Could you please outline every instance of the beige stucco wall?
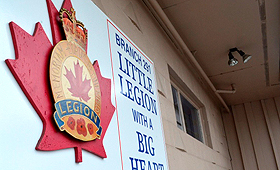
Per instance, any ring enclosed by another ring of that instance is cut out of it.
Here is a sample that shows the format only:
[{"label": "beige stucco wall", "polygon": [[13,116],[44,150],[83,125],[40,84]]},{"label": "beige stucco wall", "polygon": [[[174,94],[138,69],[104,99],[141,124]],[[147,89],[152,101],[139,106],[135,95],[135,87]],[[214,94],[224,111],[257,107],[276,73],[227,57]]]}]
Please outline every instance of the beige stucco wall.
[{"label": "beige stucco wall", "polygon": [[[141,0],[94,0],[92,1],[121,29],[145,54],[154,61],[156,72],[158,89],[162,92],[159,97],[160,106],[165,137],[166,147],[168,157],[169,167],[170,170],[220,170],[231,169],[230,156],[229,158],[227,143],[224,131],[220,110],[218,103],[214,100],[198,81],[193,72],[182,59],[176,49]],[[172,68],[186,85],[204,105],[209,125],[211,140],[212,144],[212,148],[196,140],[184,132],[177,128],[176,123],[173,105],[168,65]],[[135,25],[136,23],[139,28],[139,30]]]}]

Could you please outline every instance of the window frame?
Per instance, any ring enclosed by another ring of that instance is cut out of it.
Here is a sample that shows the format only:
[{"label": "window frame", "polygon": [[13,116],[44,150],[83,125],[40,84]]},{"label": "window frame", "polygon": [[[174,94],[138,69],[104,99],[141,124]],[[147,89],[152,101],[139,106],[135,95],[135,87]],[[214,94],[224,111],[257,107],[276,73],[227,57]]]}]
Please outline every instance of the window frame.
[{"label": "window frame", "polygon": [[[178,121],[176,117],[176,121],[177,127],[186,133],[190,136],[191,136],[199,141],[203,143],[205,143],[204,131],[203,127],[203,123],[201,112],[202,110],[186,95],[175,83],[171,82],[171,88],[174,88],[176,91],[177,95],[176,95],[178,102],[178,107],[180,119],[182,124],[182,128],[178,127]],[[187,127],[187,123],[185,120],[185,114],[183,110],[183,106],[181,96],[185,98],[190,104],[190,105],[196,109],[198,116],[199,120],[199,127],[198,127],[200,130],[201,139],[199,138],[194,137],[192,134],[188,133]],[[172,96],[173,94],[173,89],[172,91]],[[173,100],[173,105],[174,103],[174,98]]]},{"label": "window frame", "polygon": [[[183,129],[179,128],[178,125],[177,127],[188,135],[192,137],[198,141],[203,143],[209,147],[212,148],[212,144],[210,132],[209,125],[207,117],[206,110],[204,105],[196,96],[186,85],[179,77],[170,75],[170,87],[171,89],[173,106],[174,106],[174,102],[173,95],[172,86],[176,89],[177,93],[178,100],[179,106],[179,112],[183,125]],[[182,110],[183,110],[181,102],[180,94],[195,108],[198,110],[200,123],[200,127],[202,138],[202,142],[198,139],[187,133],[183,112]],[[176,117],[175,120],[176,126],[177,124],[177,119]],[[176,112],[174,115],[176,116]]]}]

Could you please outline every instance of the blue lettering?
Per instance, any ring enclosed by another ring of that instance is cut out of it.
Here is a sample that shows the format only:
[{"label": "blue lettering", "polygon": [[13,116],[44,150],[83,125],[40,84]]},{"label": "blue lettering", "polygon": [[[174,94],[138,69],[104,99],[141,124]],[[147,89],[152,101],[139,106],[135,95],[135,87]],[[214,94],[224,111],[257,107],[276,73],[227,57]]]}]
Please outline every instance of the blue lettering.
[{"label": "blue lettering", "polygon": [[145,127],[149,127],[148,126],[147,116],[144,115],[140,113],[143,121],[142,126],[144,124]]},{"label": "blue lettering", "polygon": [[137,122],[137,124],[140,120],[139,116],[139,112],[133,109],[132,110],[134,121],[135,122]]},{"label": "blue lettering", "polygon": [[142,102],[142,107],[145,108],[144,101],[144,95],[142,90],[139,92],[141,92]]},{"label": "blue lettering", "polygon": [[[134,90],[135,100],[138,105],[141,105],[141,99],[139,96],[138,98],[136,94],[139,94],[139,88],[136,86],[135,85]],[[138,93],[136,93],[136,89],[138,92]]]},{"label": "blue lettering", "polygon": [[154,170],[158,170],[158,164],[154,162],[153,161],[154,169]]},{"label": "blue lettering", "polygon": [[[132,170],[138,170],[138,163],[137,165],[138,159],[130,157],[129,158],[131,162],[131,164]],[[133,164],[133,160],[135,160],[135,167]]]},{"label": "blue lettering", "polygon": [[136,68],[134,64],[130,62],[129,63],[130,67],[131,65],[132,73],[132,78],[135,82],[136,81],[134,71],[135,73],[135,68]]},{"label": "blue lettering", "polygon": [[153,150],[156,150],[152,147],[150,147],[151,145],[152,142],[153,144],[153,139],[150,135],[148,138],[148,144],[149,148],[148,146],[150,154],[153,156],[155,156],[155,151]]},{"label": "blue lettering", "polygon": [[151,164],[149,160],[148,163],[148,170],[152,170]]},{"label": "blue lettering", "polygon": [[116,38],[116,43],[119,47],[120,45],[120,40],[118,34],[117,33],[115,34]]},{"label": "blue lettering", "polygon": [[[120,93],[124,96],[128,98],[132,101],[135,101],[140,107],[140,105],[153,113],[157,116],[156,104],[156,100],[149,96],[149,93],[147,93],[142,90],[143,88],[150,92],[152,94],[154,94],[152,84],[153,84],[152,79],[151,79],[147,76],[138,68],[118,51],[117,52],[119,59],[119,70],[123,73],[129,77],[131,77],[134,81],[138,82],[139,85],[144,87],[140,89],[137,85],[136,87],[130,80],[132,79],[124,79],[123,75],[118,74],[120,81],[120,89],[121,87]],[[121,38],[116,34],[116,43],[120,42],[120,46],[122,43]]]},{"label": "blue lettering", "polygon": [[164,170],[164,165],[159,163],[158,166],[158,170]]},{"label": "blue lettering", "polygon": [[139,170],[145,170],[145,160],[143,160],[139,159],[140,164],[140,168],[142,168]]},{"label": "blue lettering", "polygon": [[149,119],[149,127],[152,131],[153,130],[152,119]]},{"label": "blue lettering", "polygon": [[123,77],[119,74],[117,75],[120,77],[120,81],[121,91],[120,93],[124,95],[126,97],[127,97],[127,93],[125,92],[124,94],[122,81]]},{"label": "blue lettering", "polygon": [[142,159],[129,157],[131,164],[131,170],[145,170],[147,167],[147,170],[164,170],[164,165],[160,163],[148,161]]},{"label": "blue lettering", "polygon": [[132,113],[134,121],[134,122],[139,123],[139,124],[144,126],[145,127],[150,129],[153,130],[152,119],[147,117],[147,116],[143,114],[136,110],[132,109]]},{"label": "blue lettering", "polygon": [[150,97],[151,105],[152,109],[152,113],[156,113],[154,114],[157,115],[156,104],[156,100],[154,100],[154,99]]},{"label": "blue lettering", "polygon": [[125,43],[123,39],[120,39],[121,43],[120,46],[123,50],[124,48]]},{"label": "blue lettering", "polygon": [[122,75],[118,74],[120,83],[120,93],[124,96],[128,98],[132,101],[135,101],[140,107],[140,105],[144,108],[146,108],[149,112],[150,110],[153,114],[157,115],[157,111],[156,109],[157,105],[156,104],[156,100],[155,100],[146,93],[145,93],[137,86],[133,86],[133,85],[129,80],[125,79],[124,79]]},{"label": "blue lettering", "polygon": [[123,51],[133,58],[135,61],[136,62],[142,66],[142,62],[141,57],[129,44],[130,43],[126,43],[117,33],[115,33],[115,37],[116,43],[122,50],[123,48]]},{"label": "blue lettering", "polygon": [[127,64],[131,62],[126,58],[125,58],[127,70],[127,73],[126,73],[128,77],[130,77],[129,70],[129,64]]},{"label": "blue lettering", "polygon": [[138,139],[138,152],[149,154],[152,156],[155,156],[155,149],[156,148],[152,147],[153,139],[151,136],[150,137],[149,135],[147,140],[147,135],[143,133],[143,134],[137,131],[136,131]]},{"label": "blue lettering", "polygon": [[143,154],[144,150],[144,147],[142,134],[140,132],[136,131],[136,132],[138,136],[138,144],[139,148],[138,146],[138,152],[142,152]]},{"label": "blue lettering", "polygon": [[125,71],[122,67],[122,55],[118,50],[117,52],[119,55],[119,66],[120,64],[119,70],[120,70],[124,73],[126,73],[126,69]]},{"label": "blue lettering", "polygon": [[148,85],[148,90],[151,94],[155,94],[154,93],[152,89],[152,81],[147,75]]},{"label": "blue lettering", "polygon": [[132,94],[132,83],[130,81],[126,80],[127,84],[128,96],[127,97],[133,101],[134,101],[134,98]]},{"label": "blue lettering", "polygon": [[[149,98],[149,97],[146,93],[145,95],[145,104],[147,108],[148,112],[149,111],[151,110],[151,106],[150,103],[151,105]],[[149,103],[150,104],[147,104],[147,100]]]}]

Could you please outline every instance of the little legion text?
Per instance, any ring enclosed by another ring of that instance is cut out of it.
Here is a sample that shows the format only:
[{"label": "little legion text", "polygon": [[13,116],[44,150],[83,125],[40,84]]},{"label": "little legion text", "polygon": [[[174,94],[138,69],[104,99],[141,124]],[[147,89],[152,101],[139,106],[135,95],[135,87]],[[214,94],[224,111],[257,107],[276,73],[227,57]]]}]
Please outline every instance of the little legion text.
[{"label": "little legion text", "polygon": [[[117,52],[119,59],[119,69],[123,74],[118,74],[120,83],[121,90],[120,93],[124,96],[135,102],[140,106],[151,112],[156,115],[157,115],[156,104],[156,100],[149,95],[154,95],[152,79],[147,75],[139,68],[128,59],[124,56],[123,56],[121,52],[117,51]],[[118,34],[114,34],[116,35],[116,44],[131,56],[139,65],[142,65],[142,62],[144,62],[144,69],[148,72],[146,73],[150,73],[150,66],[147,66],[147,61],[146,63],[144,59],[142,61],[140,55],[134,51],[132,56],[131,47],[128,47],[128,45],[124,45],[124,40],[119,37]],[[135,84],[131,82],[131,80],[138,83],[141,86],[132,85]],[[129,77],[129,79],[124,78],[124,76]],[[142,90],[141,87],[145,89],[145,91]]]},{"label": "little legion text", "polygon": [[[126,39],[115,33],[115,43],[119,48],[115,52],[116,57],[118,60],[118,69],[119,71],[118,76],[120,88],[120,92],[122,96],[137,104],[138,109],[143,108],[154,115],[158,115],[157,110],[157,104],[155,98],[156,98],[153,85],[154,85],[153,78],[151,75],[152,62],[148,61],[137,48],[129,43]],[[127,158],[129,159],[130,165],[131,170],[165,170],[164,164],[158,162],[160,156],[156,156],[157,137],[138,131],[136,131],[137,140],[138,146],[137,152],[141,155],[145,155],[149,157],[149,159],[145,158],[142,159],[134,155]],[[149,116],[136,110],[132,108],[133,121],[139,125],[141,125],[152,131],[154,131],[152,120],[153,116]]]}]

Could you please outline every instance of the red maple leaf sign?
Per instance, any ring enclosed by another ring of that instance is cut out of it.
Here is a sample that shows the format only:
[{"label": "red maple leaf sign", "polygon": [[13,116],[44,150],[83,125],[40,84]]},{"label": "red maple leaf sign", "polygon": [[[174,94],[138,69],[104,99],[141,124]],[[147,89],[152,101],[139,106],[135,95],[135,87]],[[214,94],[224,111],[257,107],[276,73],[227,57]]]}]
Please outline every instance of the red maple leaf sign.
[{"label": "red maple leaf sign", "polygon": [[82,100],[82,99],[87,102],[90,98],[88,95],[89,90],[92,88],[90,84],[90,79],[86,79],[82,80],[83,70],[83,66],[81,66],[80,67],[79,62],[77,59],[77,64],[74,63],[75,75],[76,75],[75,77],[71,69],[70,72],[65,66],[66,72],[65,77],[67,78],[71,86],[72,87],[67,89],[72,93],[72,96],[80,98],[81,102]]},{"label": "red maple leaf sign", "polygon": [[[35,29],[33,37],[13,22],[9,24],[15,50],[15,60],[9,58],[5,61],[15,78],[42,121],[43,125],[43,129],[42,134],[36,146],[36,150],[49,151],[58,150],[68,148],[75,148],[75,158],[76,162],[82,162],[82,149],[86,150],[102,158],[107,158],[103,144],[103,140],[108,127],[115,110],[115,108],[111,102],[111,80],[103,77],[100,72],[99,66],[96,60],[93,65],[100,87],[102,104],[101,105],[100,124],[103,129],[100,138],[92,141],[86,142],[74,139],[74,138],[65,132],[61,132],[56,125],[52,115],[55,111],[53,98],[50,86],[49,75],[49,67],[51,52],[53,48],[58,42],[62,40],[63,34],[61,28],[61,24],[59,20],[59,14],[51,0],[46,0],[49,14],[53,39],[53,45],[52,45],[40,23],[37,23]],[[70,0],[65,0],[62,7],[68,10],[72,7]],[[88,99],[75,91],[76,87],[72,86],[73,93],[84,99]],[[84,86],[89,87],[87,82]],[[82,92],[83,94],[87,92]]]}]

